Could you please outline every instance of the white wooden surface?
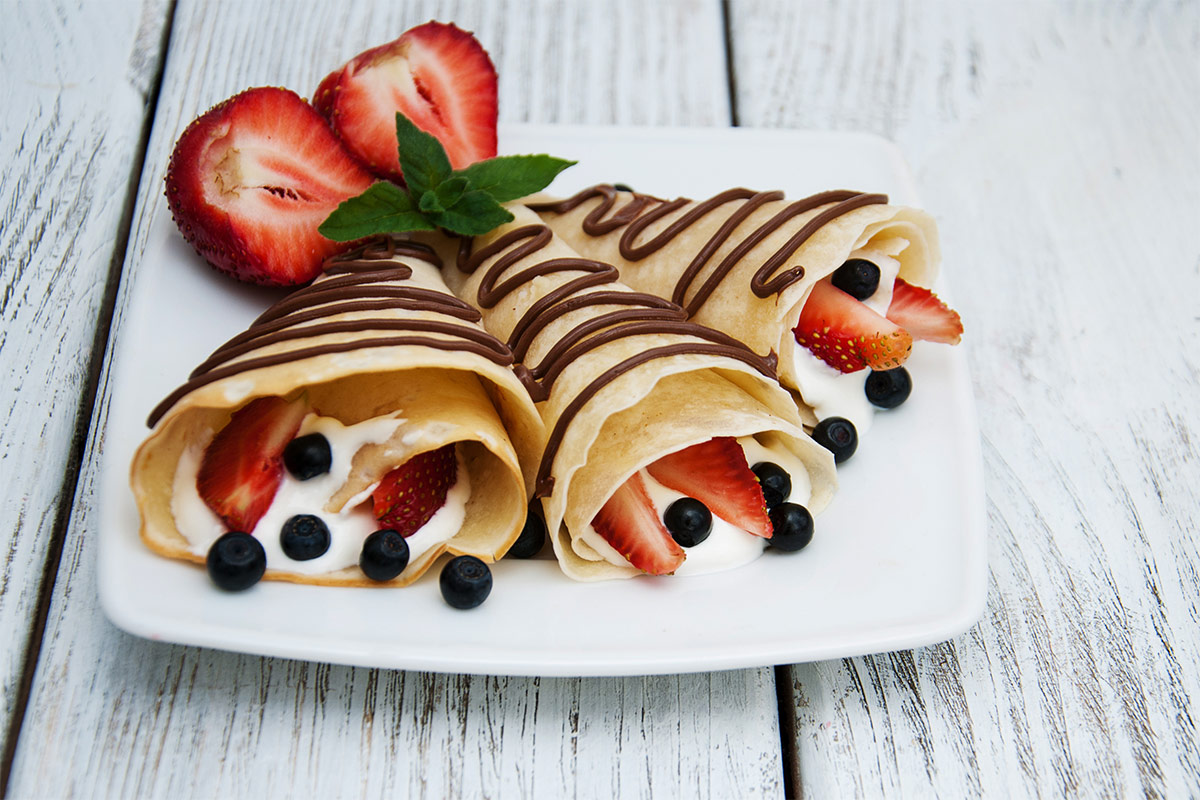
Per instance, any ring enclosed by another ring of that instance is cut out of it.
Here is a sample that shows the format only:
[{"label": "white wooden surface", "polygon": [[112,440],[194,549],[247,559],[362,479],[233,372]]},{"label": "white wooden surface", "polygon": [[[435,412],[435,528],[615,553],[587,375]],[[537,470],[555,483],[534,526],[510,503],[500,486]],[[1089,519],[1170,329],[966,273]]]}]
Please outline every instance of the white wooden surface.
[{"label": "white wooden surface", "polygon": [[798,788],[813,797],[899,795],[1200,796],[1198,590],[1200,524],[1200,239],[1200,5],[1193,3],[839,3],[820,14],[808,5],[735,1],[731,12],[739,118],[742,125],[866,129],[896,140],[913,163],[925,205],[940,219],[947,270],[965,321],[984,443],[989,503],[991,581],[987,616],[971,633],[935,648],[793,668]]},{"label": "white wooden surface", "polygon": [[[141,641],[112,629],[95,606],[94,550],[88,537],[107,383],[101,385],[8,789],[12,796],[651,796],[948,796],[1200,796],[1200,753],[1192,699],[1200,688],[1198,612],[1200,243],[1200,6],[1194,3],[847,2],[834,4],[683,0],[671,3],[222,3],[180,0],[122,281],[133,281],[170,146],[185,123],[213,103],[249,85],[284,84],[307,94],[330,66],[433,16],[478,31],[501,71],[501,118],[510,121],[728,125],[732,107],[741,125],[870,130],[897,140],[914,166],[925,205],[939,217],[956,304],[965,317],[988,473],[991,581],[985,620],[955,641],[920,650],[792,667],[784,672],[782,734],[772,669],[628,680],[499,679],[387,672],[257,658]],[[7,643],[22,640],[41,575],[41,548],[77,466],[69,457],[94,323],[111,250],[141,118],[123,126],[97,123],[142,102],[165,14],[156,2],[132,10],[109,3],[92,16],[78,9],[5,15],[0,92],[27,91],[49,108],[7,105],[0,115],[0,153],[11,166],[0,177],[4,295],[0,359],[20,379],[0,387],[11,422],[0,435],[6,477],[2,506],[12,537],[0,591],[6,704],[21,665]],[[48,104],[69,73],[92,88],[69,114]],[[61,131],[52,151],[13,143],[12,131]],[[36,277],[13,255],[37,250]],[[734,74],[727,76],[724,45],[726,10]],[[119,337],[124,290],[117,294],[113,336]]]},{"label": "white wooden surface", "polygon": [[0,165],[0,376],[0,472],[0,706],[5,754],[9,724],[22,706],[21,679],[29,641],[35,627],[45,562],[53,561],[74,486],[82,440],[90,413],[90,380],[97,323],[106,328],[101,312],[111,265],[121,259],[117,240],[145,117],[145,106],[158,60],[165,4],[160,2],[61,3],[56,6],[5,1],[0,4]]}]

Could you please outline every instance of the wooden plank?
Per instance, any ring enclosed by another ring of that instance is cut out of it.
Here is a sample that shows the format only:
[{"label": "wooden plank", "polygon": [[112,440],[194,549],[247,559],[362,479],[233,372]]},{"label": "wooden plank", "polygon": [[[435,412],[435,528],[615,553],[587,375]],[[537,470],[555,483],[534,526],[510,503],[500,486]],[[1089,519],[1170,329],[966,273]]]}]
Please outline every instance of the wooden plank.
[{"label": "wooden plank", "polygon": [[924,203],[941,221],[947,274],[964,317],[984,443],[990,522],[990,603],[983,621],[967,634],[937,647],[793,668],[799,789],[811,796],[941,795],[1195,796],[1200,793],[1200,750],[1195,723],[1200,685],[1197,590],[1200,459],[1196,302],[1200,295],[1200,249],[1194,231],[1200,216],[1200,9],[1194,4],[847,3],[823,8],[737,1],[732,6],[737,107],[742,124],[869,130],[896,139],[914,163]]},{"label": "wooden plank", "polygon": [[[104,5],[76,3],[55,13],[39,4],[6,4],[0,46],[4,109],[0,120],[0,276],[0,419],[0,460],[5,478],[0,485],[0,732],[6,737],[23,704],[21,680],[30,638],[35,632],[45,564],[56,557],[90,408],[93,343],[102,320],[107,278],[123,241],[119,234],[142,133],[148,92],[155,78],[166,3],[121,0]],[[7,737],[0,752],[10,753]]]},{"label": "wooden plank", "polygon": [[[34,686],[12,776],[12,796],[85,794],[116,796],[320,796],[358,794],[435,797],[520,796],[646,796],[753,797],[783,794],[776,698],[771,669],[648,678],[568,680],[468,677],[358,669],[244,656],[137,640],[110,627],[95,606],[94,547],[88,533],[96,516],[93,495],[109,387],[106,370]],[[497,62],[502,79],[501,113],[504,120],[716,124],[729,122],[717,3],[656,4],[461,3],[400,7],[378,3],[249,4],[230,1],[179,3],[114,326],[119,340],[126,288],[144,267],[139,260],[170,147],[188,120],[217,101],[246,86],[269,83],[308,89],[339,61],[435,15],[476,31]],[[655,43],[669,38],[679,45],[667,54]]]}]

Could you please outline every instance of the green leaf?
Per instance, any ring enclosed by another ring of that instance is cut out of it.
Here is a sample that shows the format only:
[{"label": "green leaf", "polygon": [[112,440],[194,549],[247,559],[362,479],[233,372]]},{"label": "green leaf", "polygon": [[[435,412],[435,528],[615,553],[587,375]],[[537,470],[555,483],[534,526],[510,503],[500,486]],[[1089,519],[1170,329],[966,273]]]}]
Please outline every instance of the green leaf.
[{"label": "green leaf", "polygon": [[488,193],[497,202],[505,202],[517,199],[541,190],[548,186],[559,173],[578,162],[574,162],[543,154],[502,156],[474,163],[453,173],[467,178],[472,189]]},{"label": "green leaf", "polygon": [[403,189],[391,183],[381,182],[372,185],[362,194],[342,202],[317,229],[322,236],[334,241],[346,242],[373,235],[418,230],[432,230],[435,226],[414,208],[411,196]]},{"label": "green leaf", "polygon": [[513,215],[493,199],[487,192],[475,190],[465,192],[454,206],[441,213],[427,215],[430,220],[446,230],[465,236],[473,236],[485,234],[497,227],[514,219]]},{"label": "green leaf", "polygon": [[419,197],[452,176],[452,170],[449,160],[443,147],[436,137],[419,129],[402,112],[396,112],[396,120],[399,160],[404,179],[414,197]]}]

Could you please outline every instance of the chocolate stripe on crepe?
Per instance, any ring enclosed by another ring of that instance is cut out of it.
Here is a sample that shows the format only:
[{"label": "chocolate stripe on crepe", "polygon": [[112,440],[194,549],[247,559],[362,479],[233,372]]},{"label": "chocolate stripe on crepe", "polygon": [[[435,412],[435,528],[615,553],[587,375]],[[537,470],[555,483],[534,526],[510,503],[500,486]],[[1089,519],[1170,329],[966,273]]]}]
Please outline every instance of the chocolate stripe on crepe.
[{"label": "chocolate stripe on crepe", "polygon": [[791,218],[825,206],[830,206],[810,220],[756,270],[750,282],[750,290],[761,299],[778,293],[804,278],[804,266],[796,265],[778,272],[797,250],[825,224],[857,208],[889,202],[886,195],[842,190],[819,193],[793,202],[750,233],[719,263],[701,286],[692,294],[692,284],[716,252],[748,216],[765,203],[785,199],[782,191],[758,192],[742,188],[731,189],[700,202],[655,236],[640,244],[636,240],[652,224],[691,202],[684,197],[669,202],[635,192],[629,202],[606,219],[616,205],[619,193],[612,185],[596,185],[564,200],[529,205],[536,212],[565,213],[595,197],[603,199],[585,218],[582,228],[589,236],[599,236],[625,227],[618,244],[621,256],[631,262],[639,261],[656,252],[717,208],[732,201],[743,204],[709,239],[681,274],[672,292],[672,300],[683,306],[689,317],[694,315],[743,257]]},{"label": "chocolate stripe on crepe", "polygon": [[535,400],[544,402],[555,379],[582,354],[624,337],[651,334],[679,334],[693,337],[699,341],[679,342],[645,350],[612,366],[588,383],[564,408],[548,438],[535,483],[535,497],[549,496],[554,488],[550,470],[569,423],[595,394],[621,375],[651,360],[687,354],[723,356],[741,361],[771,379],[776,379],[774,356],[762,358],[728,335],[685,320],[685,312],[677,305],[645,293],[614,291],[579,293],[586,289],[617,282],[619,278],[614,266],[583,258],[558,258],[541,261],[501,281],[501,276],[511,267],[541,250],[552,240],[552,233],[546,225],[528,225],[510,231],[472,254],[473,239],[461,240],[456,263],[461,272],[472,275],[488,259],[497,257],[480,281],[476,302],[485,309],[492,308],[511,292],[540,276],[563,272],[583,272],[532,303],[514,326],[507,343],[524,358],[533,340],[550,322],[570,312],[591,306],[608,305],[627,307],[588,319],[566,332],[538,364],[518,373]]},{"label": "chocolate stripe on crepe", "polygon": [[[383,268],[380,263],[399,257],[416,258],[440,267],[442,262],[430,247],[412,242],[399,242],[386,236],[326,262],[324,276],[310,286],[297,290],[266,310],[247,330],[230,339],[190,374],[189,379],[155,407],[146,422],[151,428],[185,395],[201,386],[244,372],[327,354],[381,347],[419,345],[447,351],[471,351],[505,367],[514,363],[510,349],[496,338],[475,326],[437,319],[408,319],[391,316],[371,316],[323,322],[319,320],[346,313],[397,310],[432,312],[458,321],[477,322],[482,318],[478,310],[454,296],[419,287],[388,285],[412,277],[412,269],[404,264]],[[373,337],[299,347],[290,351],[236,361],[232,360],[268,345],[340,333],[356,333],[368,331],[431,332],[439,337],[400,335]]]}]

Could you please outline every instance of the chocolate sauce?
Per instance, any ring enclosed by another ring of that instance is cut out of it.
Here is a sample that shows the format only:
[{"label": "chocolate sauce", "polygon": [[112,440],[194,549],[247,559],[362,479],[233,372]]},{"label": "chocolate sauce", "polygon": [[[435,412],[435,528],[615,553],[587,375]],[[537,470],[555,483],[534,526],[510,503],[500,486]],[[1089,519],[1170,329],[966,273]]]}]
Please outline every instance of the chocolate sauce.
[{"label": "chocolate sauce", "polygon": [[[652,334],[684,335],[695,339],[647,349],[600,373],[567,404],[551,432],[536,476],[535,496],[548,496],[553,490],[551,466],[571,421],[591,398],[612,381],[636,367],[653,360],[684,354],[714,355],[733,358],[774,379],[775,359],[759,357],[734,338],[686,320],[686,312],[677,305],[649,294],[620,290],[583,291],[619,281],[614,266],[583,258],[545,259],[504,278],[506,271],[548,245],[554,236],[547,226],[539,224],[513,229],[473,253],[473,240],[462,239],[457,256],[458,269],[467,274],[475,273],[487,260],[495,258],[480,281],[475,300],[481,308],[491,309],[511,292],[538,277],[563,272],[579,273],[531,304],[516,322],[507,342],[522,363],[535,339],[550,323],[573,311],[594,306],[617,306],[616,310],[599,314],[576,325],[551,346],[538,364],[526,364],[517,373],[536,401],[545,401],[556,378],[583,354],[624,337]],[[636,214],[623,213],[616,228],[632,220]],[[660,201],[650,197],[639,208]],[[600,228],[612,221],[600,221]]]},{"label": "chocolate sauce", "polygon": [[[209,383],[248,371],[323,355],[379,347],[418,345],[446,351],[469,351],[504,366],[513,364],[510,348],[474,325],[456,322],[476,323],[482,318],[478,310],[452,295],[421,287],[393,285],[412,277],[412,269],[403,263],[384,266],[379,263],[401,257],[419,259],[440,267],[442,262],[431,248],[412,242],[403,242],[387,237],[325,262],[324,277],[282,299],[258,317],[250,327],[221,346],[151,412],[147,425],[152,426],[186,394]],[[349,341],[316,344],[284,352],[236,361],[232,360],[271,344],[332,334],[372,331],[395,332],[402,335],[373,336]],[[350,319],[320,322],[338,314],[390,310],[397,309],[431,312],[454,320],[398,318],[378,315]],[[423,332],[437,334],[443,338],[405,334]]]},{"label": "chocolate sauce", "polygon": [[731,189],[693,205],[653,238],[639,244],[637,240],[648,227],[693,202],[685,198],[667,201],[635,193],[625,205],[614,212],[619,195],[612,185],[596,185],[562,201],[532,204],[534,211],[563,214],[598,196],[602,201],[583,218],[582,229],[590,236],[600,236],[625,227],[618,244],[621,257],[634,263],[652,255],[713,211],[729,203],[742,203],[698,251],[693,259],[680,274],[671,296],[673,301],[683,306],[689,316],[694,316],[727,276],[752,249],[794,217],[827,206],[804,225],[758,267],[753,275],[748,288],[761,299],[780,293],[803,278],[806,270],[800,265],[783,268],[796,251],[823,226],[834,219],[863,206],[888,203],[887,195],[842,191],[824,192],[790,203],[740,241],[693,293],[692,284],[714,255],[749,216],[765,203],[784,200],[782,191],[757,192],[741,188]]}]

